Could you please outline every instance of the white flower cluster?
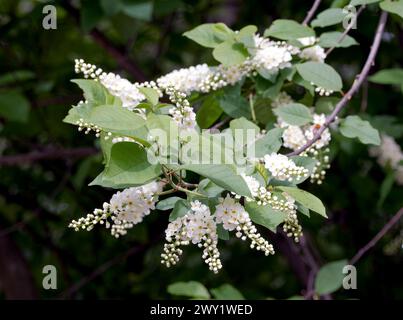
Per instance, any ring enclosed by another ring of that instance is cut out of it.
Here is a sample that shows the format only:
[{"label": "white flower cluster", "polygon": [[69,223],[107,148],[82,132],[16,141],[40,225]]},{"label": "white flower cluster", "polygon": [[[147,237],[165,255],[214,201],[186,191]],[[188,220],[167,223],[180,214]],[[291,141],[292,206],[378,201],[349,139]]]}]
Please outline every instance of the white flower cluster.
[{"label": "white flower cluster", "polygon": [[152,182],[142,186],[129,188],[118,192],[112,196],[109,203],[104,203],[102,209],[95,209],[92,214],[90,214],[77,220],[74,220],[68,225],[77,231],[81,229],[89,231],[97,224],[105,225],[106,227],[111,229],[111,234],[117,238],[127,233],[127,229],[131,228],[136,224],[140,223],[146,215],[150,214],[150,210],[155,209],[155,204],[158,200],[158,193],[161,192],[163,185],[159,182]]},{"label": "white flower cluster", "polygon": [[294,178],[299,179],[308,176],[309,171],[305,168],[301,166],[297,166],[294,162],[286,156],[280,154],[272,153],[272,154],[264,156],[264,162],[265,166],[270,172],[273,177],[279,180],[284,181],[289,180],[287,181],[292,181]]},{"label": "white flower cluster", "polygon": [[372,147],[369,149],[370,155],[377,158],[377,162],[383,167],[390,166],[395,172],[395,180],[399,185],[403,185],[403,155],[401,147],[397,143],[393,138],[385,134],[382,134],[381,139],[381,143],[379,147]]},{"label": "white flower cluster", "polygon": [[190,131],[196,128],[196,115],[188,100],[186,98],[186,94],[177,91],[170,87],[166,89],[166,92],[169,96],[170,101],[175,104],[175,107],[170,109],[169,112],[170,114],[178,125],[179,128],[185,131]]},{"label": "white flower cluster", "polygon": [[219,258],[220,254],[217,247],[218,239],[215,221],[208,207],[198,201],[191,202],[191,208],[185,216],[178,218],[169,224],[166,230],[166,238],[167,242],[164,246],[164,253],[161,254],[161,263],[169,267],[177,263],[182,252],[179,246],[187,245],[190,243],[197,244],[200,248],[204,248],[202,257],[210,270],[216,273],[223,267]]},{"label": "white flower cluster", "polygon": [[220,204],[216,206],[216,210],[215,214],[217,223],[222,223],[225,230],[231,231],[236,230],[236,237],[240,238],[243,240],[250,239],[251,242],[250,247],[259,251],[262,251],[267,256],[275,253],[273,246],[258,233],[256,227],[252,223],[248,214],[242,205],[233,198],[228,195],[225,199],[222,199]]},{"label": "white flower cluster", "polygon": [[297,212],[297,207],[294,199],[284,192],[280,194],[275,194],[271,192],[265,187],[260,185],[259,181],[252,176],[242,175],[250,190],[253,198],[247,198],[246,201],[256,201],[258,205],[263,206],[269,206],[275,210],[287,213],[283,225],[283,229],[286,234],[290,237],[294,237],[295,242],[298,242],[300,237],[302,236],[302,228],[298,221]]},{"label": "white flower cluster", "polygon": [[110,72],[108,73],[104,72],[101,68],[97,68],[94,64],[85,63],[83,59],[75,59],[75,73],[83,73],[84,77],[100,81],[110,93],[112,95],[119,98],[122,102],[122,106],[130,110],[134,110],[139,103],[145,100],[145,96],[139,91],[139,88],[144,87],[149,87],[155,89],[162,97],[162,92],[154,81],[141,83],[137,83],[133,84],[128,80]]},{"label": "white flower cluster", "polygon": [[252,52],[252,56],[249,61],[246,61],[247,64],[251,64],[253,69],[257,70],[262,69],[268,72],[273,74],[279,71],[279,70],[287,68],[291,66],[292,55],[298,53],[299,49],[284,42],[278,42],[265,38],[256,35],[254,38],[255,46],[254,52]]}]

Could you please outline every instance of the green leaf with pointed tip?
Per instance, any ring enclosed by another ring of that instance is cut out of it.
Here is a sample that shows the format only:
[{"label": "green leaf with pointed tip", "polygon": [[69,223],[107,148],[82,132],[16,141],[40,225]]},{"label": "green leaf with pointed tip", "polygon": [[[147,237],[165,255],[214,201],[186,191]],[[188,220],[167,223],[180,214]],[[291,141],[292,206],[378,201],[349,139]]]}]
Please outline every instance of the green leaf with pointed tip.
[{"label": "green leaf with pointed tip", "polygon": [[173,209],[177,201],[182,200],[182,198],[174,196],[175,197],[170,197],[162,200],[157,203],[156,208],[156,209],[164,211],[166,210]]},{"label": "green leaf with pointed tip", "polygon": [[379,71],[368,78],[370,82],[381,84],[398,85],[402,85],[403,83],[403,69],[398,68],[394,68],[392,69],[384,69]]},{"label": "green leaf with pointed tip", "polygon": [[229,39],[224,42],[216,46],[213,52],[213,56],[217,61],[221,63],[225,66],[230,66],[240,64],[245,61],[245,60],[249,55],[248,51],[242,43],[235,42],[233,39]]},{"label": "green leaf with pointed tip", "polygon": [[309,37],[315,36],[315,31],[308,27],[291,20],[281,19],[277,19],[279,20],[275,20],[269,28],[265,30],[264,35],[266,37],[272,37],[283,40],[292,40],[300,38]]},{"label": "green leaf with pointed tip", "polygon": [[214,48],[221,43],[234,36],[234,32],[223,23],[206,23],[208,24],[203,24],[191,30],[184,33],[183,35],[201,45],[205,47]]},{"label": "green leaf with pointed tip", "polygon": [[380,0],[351,0],[350,5],[354,6],[370,4],[382,1]]},{"label": "green leaf with pointed tip", "polygon": [[285,122],[291,125],[299,126],[304,125],[312,121],[313,119],[312,115],[309,109],[305,105],[298,103],[291,103],[274,109],[274,113],[278,116]]},{"label": "green leaf with pointed tip", "polygon": [[[336,48],[340,47],[345,48],[356,45],[358,45],[358,43],[355,39],[348,35],[344,36],[342,32],[334,31],[335,32],[330,32],[322,33],[319,39],[319,43],[318,43],[321,47],[328,48],[334,47]],[[342,39],[341,41],[339,40]]]},{"label": "green leaf with pointed tip", "polygon": [[155,89],[146,87],[141,87],[137,89],[146,97],[146,98],[151,104],[151,105],[155,106],[157,105],[159,101],[159,97],[158,93]]},{"label": "green leaf with pointed tip", "polygon": [[380,145],[381,139],[380,141],[380,136],[378,130],[374,129],[368,121],[363,120],[358,116],[349,116],[341,121],[340,130],[341,134],[346,137],[351,138],[358,138],[362,143],[367,144]]},{"label": "green leaf with pointed tip", "polygon": [[106,167],[102,177],[105,181],[114,183],[114,184],[119,185],[132,186],[141,185],[156,179],[161,173],[161,166],[158,164],[150,164],[147,159],[147,154],[145,149],[136,143],[126,142],[121,142],[113,145],[111,151],[109,162]]},{"label": "green leaf with pointed tip", "polygon": [[326,210],[321,200],[312,194],[304,190],[303,190],[293,187],[280,186],[277,188],[285,192],[298,202],[300,203],[307,208],[318,213],[319,214],[327,218],[326,211]]},{"label": "green leaf with pointed tip", "polygon": [[327,64],[318,62],[306,62],[296,66],[298,72],[304,80],[314,84],[327,90],[340,91],[342,88],[342,80],[340,76],[334,68]]},{"label": "green leaf with pointed tip", "polygon": [[344,12],[344,10],[340,8],[331,8],[323,11],[319,13],[315,19],[311,22],[311,26],[315,28],[316,27],[325,27],[341,23],[347,15],[347,12]]},{"label": "green leaf with pointed tip", "polygon": [[348,264],[347,260],[343,259],[343,260],[336,261],[328,263],[321,267],[316,276],[315,283],[315,289],[316,293],[321,294],[319,295],[328,294],[337,291],[342,285],[345,274],[343,274],[343,268]]},{"label": "green leaf with pointed tip", "polygon": [[245,208],[253,222],[263,226],[275,233],[278,225],[285,221],[286,215],[285,213],[275,210],[268,206],[261,206],[254,202],[245,202]]}]

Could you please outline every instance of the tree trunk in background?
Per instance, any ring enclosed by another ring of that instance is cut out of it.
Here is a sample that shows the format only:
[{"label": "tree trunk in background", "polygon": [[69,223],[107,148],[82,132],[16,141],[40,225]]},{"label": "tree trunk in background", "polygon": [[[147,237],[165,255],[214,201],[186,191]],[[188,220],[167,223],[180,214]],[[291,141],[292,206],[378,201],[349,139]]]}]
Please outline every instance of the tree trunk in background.
[{"label": "tree trunk in background", "polygon": [[6,299],[21,299],[25,300],[37,298],[37,291],[33,280],[32,275],[24,256],[23,256],[21,251],[11,238],[7,235],[5,235],[0,238],[0,289],[5,295]]}]

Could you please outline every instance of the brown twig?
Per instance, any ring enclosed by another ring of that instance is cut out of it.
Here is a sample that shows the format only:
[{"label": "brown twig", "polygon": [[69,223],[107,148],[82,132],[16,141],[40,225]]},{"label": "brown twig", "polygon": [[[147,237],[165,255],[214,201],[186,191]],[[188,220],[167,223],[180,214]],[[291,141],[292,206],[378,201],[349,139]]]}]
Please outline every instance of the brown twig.
[{"label": "brown twig", "polygon": [[370,52],[362,70],[358,77],[353,84],[349,90],[338,103],[333,111],[327,118],[324,124],[317,131],[312,140],[308,142],[300,148],[286,155],[289,156],[297,155],[303,152],[313,145],[316,141],[320,139],[321,135],[336,118],[341,111],[347,104],[351,99],[353,95],[357,92],[366,78],[375,60],[375,58],[379,48],[386,23],[388,14],[385,12],[383,12],[380,17],[380,18]]},{"label": "brown twig", "polygon": [[321,0],[315,0],[311,8],[308,12],[302,24],[304,25],[308,25],[309,21],[310,22],[318,8],[321,2]]},{"label": "brown twig", "polygon": [[41,151],[34,151],[29,153],[23,154],[4,156],[0,157],[0,166],[14,166],[32,163],[33,162],[44,160],[67,159],[84,157],[95,154],[98,152],[95,148],[85,147],[78,148],[65,149],[61,148],[51,148],[47,150]]},{"label": "brown twig", "polygon": [[357,263],[361,258],[364,254],[377,244],[377,243],[403,216],[403,206],[384,226],[377,234],[374,238],[358,251],[350,261],[350,264],[353,265]]}]

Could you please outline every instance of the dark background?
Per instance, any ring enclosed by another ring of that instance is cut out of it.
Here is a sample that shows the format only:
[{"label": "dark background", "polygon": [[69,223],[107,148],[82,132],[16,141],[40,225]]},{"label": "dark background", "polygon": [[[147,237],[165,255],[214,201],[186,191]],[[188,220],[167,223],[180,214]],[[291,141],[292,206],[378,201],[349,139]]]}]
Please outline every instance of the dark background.
[{"label": "dark background", "polygon": [[[70,220],[86,214],[109,199],[114,191],[86,185],[103,169],[94,137],[80,134],[76,128],[61,122],[70,107],[81,99],[80,90],[69,81],[74,77],[74,58],[80,58],[135,81],[151,80],[176,68],[202,63],[214,63],[210,52],[182,36],[184,32],[204,22],[223,22],[235,29],[254,23],[262,33],[273,20],[281,17],[302,21],[311,5],[311,1],[242,1],[238,0],[214,1],[157,0],[153,1],[64,1],[0,0],[0,101],[14,107],[0,111],[0,298],[102,298],[172,298],[165,289],[172,282],[195,280],[211,289],[227,282],[240,290],[246,298],[267,298],[282,299],[301,294],[306,287],[309,264],[296,246],[280,235],[269,235],[278,247],[275,257],[265,257],[234,238],[221,246],[224,267],[219,275],[211,274],[205,266],[197,248],[187,248],[184,260],[172,270],[161,266],[159,256],[163,243],[163,232],[168,220],[168,213],[153,214],[118,241],[102,229],[77,233],[67,227]],[[323,186],[307,185],[307,189],[321,198],[328,210],[329,220],[316,216],[302,220],[309,248],[318,266],[329,261],[351,258],[372,238],[403,205],[402,187],[384,181],[390,174],[369,157],[367,145],[335,135],[331,147],[333,163]],[[402,249],[387,250],[389,244],[400,235],[401,222],[358,262],[358,289],[333,293],[332,299],[403,299],[402,270]],[[401,88],[364,83],[363,89],[349,105],[348,113],[367,112],[384,131],[379,115],[393,116],[397,124],[387,128],[401,143],[403,118]],[[361,45],[345,49],[336,49],[327,60],[343,75],[346,89],[366,59],[379,15],[378,6],[371,6],[359,17],[358,28],[350,33]],[[403,35],[401,18],[390,17],[387,28],[389,33],[384,38],[373,70],[402,66]],[[49,264],[56,265],[58,272],[58,290],[42,289],[42,268]],[[57,30],[42,29],[43,8],[46,3],[57,6]],[[344,5],[347,1],[322,1],[320,11],[329,7]]]}]

